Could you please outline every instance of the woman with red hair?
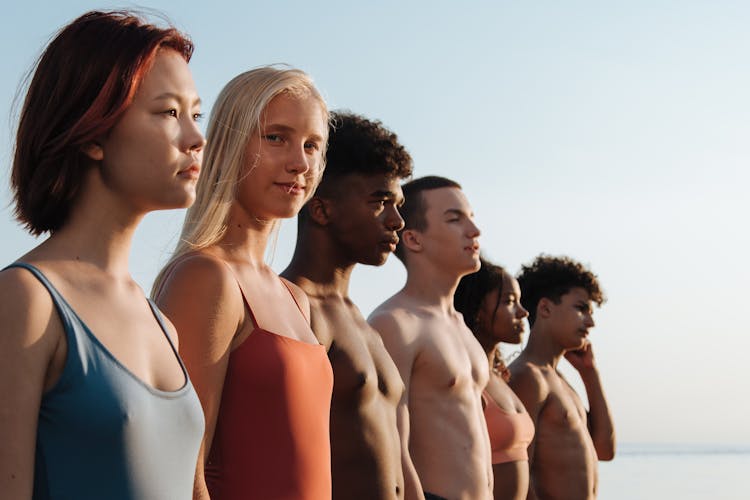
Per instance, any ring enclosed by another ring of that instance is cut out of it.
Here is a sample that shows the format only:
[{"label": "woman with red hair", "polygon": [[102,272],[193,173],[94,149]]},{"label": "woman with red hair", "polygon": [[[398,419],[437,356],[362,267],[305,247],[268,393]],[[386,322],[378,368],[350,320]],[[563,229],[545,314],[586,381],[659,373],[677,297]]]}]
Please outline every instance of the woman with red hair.
[{"label": "woman with red hair", "polygon": [[192,204],[205,141],[195,121],[200,117],[200,102],[187,64],[194,48],[188,38],[173,28],[160,28],[126,12],[89,12],[64,27],[47,47],[37,65],[23,105],[15,143],[12,178],[17,217],[33,235],[50,234],[47,239],[0,273],[0,402],[0,490],[5,498],[148,499],[189,498],[204,424],[200,404],[177,352],[174,330],[129,274],[128,257],[133,233],[145,214],[153,210],[186,207]]}]

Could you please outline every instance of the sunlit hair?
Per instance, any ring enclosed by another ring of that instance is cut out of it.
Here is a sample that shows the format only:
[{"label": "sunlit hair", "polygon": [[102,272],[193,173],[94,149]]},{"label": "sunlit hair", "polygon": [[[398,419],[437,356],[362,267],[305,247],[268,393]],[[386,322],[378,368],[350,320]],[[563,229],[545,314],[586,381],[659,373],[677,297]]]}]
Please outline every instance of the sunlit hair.
[{"label": "sunlit hair", "polygon": [[[423,192],[443,188],[454,188],[461,189],[461,184],[446,178],[438,176],[425,176],[408,182],[402,186],[403,195],[405,201],[399,211],[404,221],[404,230],[414,229],[420,231],[425,231],[427,228],[427,221],[426,216],[427,206],[424,200]],[[394,254],[403,262],[405,262],[405,254],[404,245],[400,239]]]},{"label": "sunlit hair", "polygon": [[541,254],[532,263],[523,266],[517,277],[521,291],[521,303],[529,313],[528,321],[531,326],[535,323],[537,306],[542,298],[546,298],[559,305],[562,297],[574,288],[582,288],[588,293],[590,300],[600,306],[607,300],[600,286],[596,275],[580,263],[568,257],[557,257]]},{"label": "sunlit hair", "polygon": [[85,147],[111,130],[132,102],[141,81],[152,65],[157,52],[161,47],[177,51],[187,62],[192,57],[193,45],[187,36],[171,27],[162,28],[148,23],[133,13],[125,11],[100,12],[92,11],[83,15],[61,29],[38,60],[21,110],[15,144],[11,180],[14,196],[16,217],[34,235],[56,231],[65,224],[82,188],[88,171],[97,164],[83,152]]},{"label": "sunlit hair", "polygon": [[476,272],[462,277],[454,294],[454,306],[456,310],[462,313],[465,324],[475,335],[479,335],[477,320],[484,301],[489,294],[495,290],[498,290],[498,297],[493,309],[493,316],[488,324],[492,324],[501,300],[502,293],[503,279],[506,272],[502,267],[489,262],[484,257],[480,257],[480,269]]},{"label": "sunlit hair", "polygon": [[[201,175],[196,188],[196,200],[186,214],[180,240],[171,259],[156,278],[153,290],[158,290],[172,262],[189,252],[205,248],[217,243],[226,232],[231,206],[235,201],[239,184],[243,175],[253,175],[245,171],[250,159],[246,158],[248,140],[255,134],[260,134],[262,114],[274,97],[284,94],[302,98],[311,96],[319,102],[325,124],[330,119],[326,103],[308,75],[301,70],[282,67],[267,66],[250,70],[235,77],[222,89],[212,109],[207,131],[207,142]],[[312,181],[317,183],[325,165],[327,126],[321,153],[321,168],[317,178]]]}]

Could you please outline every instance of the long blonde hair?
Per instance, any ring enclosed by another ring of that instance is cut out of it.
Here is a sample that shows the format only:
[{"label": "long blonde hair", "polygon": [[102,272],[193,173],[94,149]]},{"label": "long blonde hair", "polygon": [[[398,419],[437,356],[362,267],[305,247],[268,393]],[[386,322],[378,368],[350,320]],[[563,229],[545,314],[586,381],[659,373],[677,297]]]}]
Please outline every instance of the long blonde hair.
[{"label": "long blonde hair", "polygon": [[[260,131],[262,113],[274,97],[283,93],[299,96],[312,96],[320,102],[326,123],[329,118],[327,105],[308,74],[298,69],[269,66],[264,66],[243,73],[235,77],[222,89],[213,107],[207,128],[207,141],[201,175],[196,188],[196,200],[186,214],[180,238],[172,257],[156,277],[152,290],[152,296],[157,293],[171,266],[177,259],[189,252],[205,248],[218,242],[226,232],[230,209],[236,198],[237,189],[246,161],[245,155],[249,138]],[[321,154],[321,176],[325,163],[325,147],[327,143],[327,129]]]}]

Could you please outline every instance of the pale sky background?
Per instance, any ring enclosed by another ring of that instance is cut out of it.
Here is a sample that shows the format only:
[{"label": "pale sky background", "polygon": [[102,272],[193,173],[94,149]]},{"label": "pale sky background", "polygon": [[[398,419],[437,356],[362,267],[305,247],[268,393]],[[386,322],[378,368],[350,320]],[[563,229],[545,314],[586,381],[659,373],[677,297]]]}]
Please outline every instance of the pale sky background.
[{"label": "pale sky background", "polygon": [[[476,213],[484,253],[514,273],[541,252],[568,255],[589,264],[599,276],[610,300],[596,314],[592,339],[621,442],[750,444],[749,364],[750,236],[746,222],[750,207],[746,186],[750,183],[750,2],[648,1],[609,2],[553,1],[412,2],[396,1],[277,2],[183,1],[143,3],[166,13],[173,23],[193,37],[197,49],[191,65],[207,115],[221,87],[236,74],[262,64],[285,62],[311,73],[332,109],[346,108],[379,120],[396,132],[415,160],[415,175],[441,174],[461,182]],[[9,263],[36,244],[13,220],[8,184],[15,116],[10,105],[23,76],[57,28],[92,8],[132,7],[136,4],[30,0],[4,4],[0,85],[0,262]],[[149,215],[138,231],[131,258],[131,271],[146,291],[174,246],[184,213],[176,211]],[[383,268],[356,268],[350,293],[365,315],[402,286],[405,275],[402,265],[393,257]],[[272,264],[279,271],[286,266],[294,246],[295,222],[284,223]],[[578,377],[566,370],[580,390]]]}]

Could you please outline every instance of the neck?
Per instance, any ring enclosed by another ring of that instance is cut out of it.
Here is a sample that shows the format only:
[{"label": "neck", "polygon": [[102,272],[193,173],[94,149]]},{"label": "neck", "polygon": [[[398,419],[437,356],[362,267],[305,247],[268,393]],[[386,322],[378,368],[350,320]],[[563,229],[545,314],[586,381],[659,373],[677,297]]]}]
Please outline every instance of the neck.
[{"label": "neck", "polygon": [[89,264],[116,278],[130,279],[129,268],[129,255],[135,230],[144,214],[126,216],[101,209],[94,211],[83,210],[80,206],[74,209],[64,227],[57,231],[38,248],[43,259],[46,252],[53,258],[60,256]]},{"label": "neck", "polygon": [[410,263],[407,267],[407,281],[401,293],[426,304],[438,307],[446,313],[453,314],[455,311],[453,303],[454,294],[459,282],[460,276],[450,275],[444,272],[442,273],[435,269],[428,269],[424,266],[414,265]]},{"label": "neck", "polygon": [[552,341],[552,337],[548,333],[542,324],[535,323],[529,334],[529,340],[527,345],[523,352],[525,357],[540,365],[545,365],[556,368],[565,351],[561,346]]},{"label": "neck", "polygon": [[356,263],[346,258],[336,251],[338,247],[324,234],[318,231],[300,229],[293,257],[289,265],[281,275],[301,285],[308,294],[322,296],[336,295],[344,298],[348,297],[349,286],[351,274]]},{"label": "neck", "polygon": [[231,209],[226,231],[217,245],[232,259],[245,262],[255,266],[261,267],[265,266],[265,254],[269,240],[274,233],[275,229],[279,223],[278,219],[264,221],[240,212],[235,205]]}]

